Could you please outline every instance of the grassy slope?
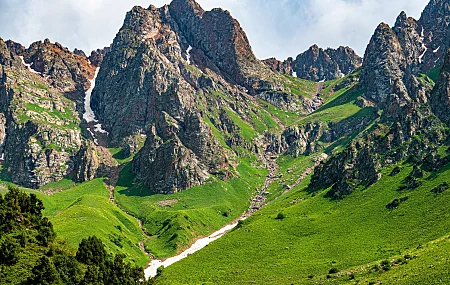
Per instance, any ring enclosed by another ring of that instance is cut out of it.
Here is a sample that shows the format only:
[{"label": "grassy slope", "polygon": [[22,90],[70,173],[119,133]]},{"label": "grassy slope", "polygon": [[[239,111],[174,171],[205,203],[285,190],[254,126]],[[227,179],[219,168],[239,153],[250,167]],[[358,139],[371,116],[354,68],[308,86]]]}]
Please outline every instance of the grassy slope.
[{"label": "grassy slope", "polygon": [[[98,179],[84,183],[74,187],[73,182],[66,180],[48,185],[44,188],[61,189],[67,189],[63,191],[49,196],[37,192],[38,197],[43,201],[46,208],[44,212],[45,216],[49,217],[54,226],[55,231],[59,237],[67,240],[70,245],[76,248],[83,238],[94,235],[102,239],[106,247],[108,252],[116,254],[121,253],[126,255],[128,260],[142,266],[147,263],[148,258],[139,247],[139,242],[143,239],[143,235],[135,219],[127,215],[109,201],[109,192],[104,185],[103,179]],[[28,192],[36,193],[36,191],[24,189]],[[5,193],[6,189],[1,189],[0,193]]]},{"label": "grassy slope", "polygon": [[[431,189],[445,181],[450,182],[450,167],[438,175],[423,179],[423,185],[415,190],[404,192],[397,191],[401,182],[410,172],[412,168],[408,165],[403,165],[401,173],[395,177],[388,176],[391,169],[386,169],[381,180],[373,186],[356,192],[342,201],[336,202],[323,197],[323,192],[316,195],[309,195],[304,187],[276,200],[247,221],[244,226],[212,244],[207,248],[166,269],[160,281],[161,284],[195,284],[199,283],[224,284],[261,284],[324,283],[329,270],[334,266],[344,272],[349,268],[396,257],[447,234],[450,227],[450,213],[446,211],[450,198],[450,191],[437,196],[431,193]],[[443,255],[431,249],[430,256],[425,253],[399,269],[412,273],[434,258],[438,258],[442,261]],[[387,274],[376,273],[362,277],[368,280],[382,280],[392,278],[397,269],[393,269]],[[409,200],[393,211],[386,210],[386,205],[394,199],[409,196]],[[432,278],[436,270],[424,270],[418,278],[425,280]],[[287,216],[284,220],[275,220],[276,215],[281,211]],[[448,268],[450,265],[446,259],[444,263],[439,263],[439,268]],[[307,180],[301,184],[306,187]],[[314,276],[311,281],[308,276]],[[349,281],[344,278],[342,282]]]},{"label": "grassy slope", "polygon": [[[240,174],[240,178],[235,178],[225,182],[220,181],[197,187],[178,193],[170,195],[147,195],[148,190],[133,184],[134,177],[127,166],[122,172],[117,185],[115,194],[118,202],[124,209],[143,220],[147,232],[153,235],[146,243],[146,247],[155,257],[165,257],[176,254],[180,248],[186,248],[197,236],[205,236],[240,216],[247,209],[250,199],[263,183],[267,171],[262,168],[255,168],[251,166],[255,158],[243,159],[241,164],[237,169]],[[167,205],[163,204],[168,201]]]}]

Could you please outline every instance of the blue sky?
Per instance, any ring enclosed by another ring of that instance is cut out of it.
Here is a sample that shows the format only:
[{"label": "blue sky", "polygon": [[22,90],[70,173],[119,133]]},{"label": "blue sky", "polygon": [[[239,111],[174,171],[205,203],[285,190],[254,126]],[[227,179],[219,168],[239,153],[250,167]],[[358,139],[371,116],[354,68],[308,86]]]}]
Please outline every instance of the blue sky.
[{"label": "blue sky", "polygon": [[[197,0],[206,9],[219,7],[229,10],[234,17],[238,19],[248,36],[256,56],[262,59],[273,56],[282,59],[299,54],[313,44],[317,44],[322,47],[336,47],[346,45],[353,47],[359,54],[363,55],[368,42],[377,25],[382,21],[392,25],[402,9],[410,16],[418,18],[429,0]],[[77,47],[89,52],[93,49],[109,45],[122,24],[126,12],[136,5],[147,7],[151,4],[159,7],[170,2],[169,0],[14,0],[0,0],[0,36],[4,39],[12,39],[28,46],[31,42],[48,38],[53,42],[57,41],[71,49]]]}]

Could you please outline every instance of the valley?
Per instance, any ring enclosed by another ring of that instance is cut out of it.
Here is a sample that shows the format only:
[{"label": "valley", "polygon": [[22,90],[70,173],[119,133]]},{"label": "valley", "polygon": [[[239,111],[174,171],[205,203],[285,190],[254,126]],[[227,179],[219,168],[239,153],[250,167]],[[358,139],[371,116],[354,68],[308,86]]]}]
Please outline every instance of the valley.
[{"label": "valley", "polygon": [[[0,227],[6,232],[0,236],[0,279],[10,284],[276,284],[443,284],[449,283],[450,195],[450,3],[446,0],[431,0],[418,21],[401,11],[394,25],[379,23],[362,58],[350,47],[324,48],[314,45],[304,52],[285,60],[257,58],[240,23],[223,9],[204,10],[195,0],[173,0],[169,5],[131,8],[110,47],[94,50],[89,56],[77,48],[73,52],[59,43],[46,40],[32,43],[28,48],[10,40],[0,39]],[[94,264],[88,254],[103,258]]]}]

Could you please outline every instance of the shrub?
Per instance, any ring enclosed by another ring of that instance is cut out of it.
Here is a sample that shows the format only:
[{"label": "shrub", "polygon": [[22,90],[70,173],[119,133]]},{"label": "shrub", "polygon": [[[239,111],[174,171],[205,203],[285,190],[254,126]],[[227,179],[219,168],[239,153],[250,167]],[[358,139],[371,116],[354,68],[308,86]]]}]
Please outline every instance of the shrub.
[{"label": "shrub", "polygon": [[389,260],[383,260],[380,265],[381,265],[381,268],[385,271],[386,271],[390,270],[391,266],[391,265]]},{"label": "shrub", "polygon": [[404,198],[396,199],[395,199],[387,205],[386,206],[387,209],[389,210],[393,210],[399,207],[402,203],[406,202],[409,198],[410,197],[402,197]]},{"label": "shrub", "polygon": [[340,271],[336,268],[334,267],[329,270],[329,274],[335,274],[339,272]]},{"label": "shrub", "polygon": [[281,212],[279,213],[278,214],[276,218],[278,220],[282,220],[286,218],[285,214]]}]

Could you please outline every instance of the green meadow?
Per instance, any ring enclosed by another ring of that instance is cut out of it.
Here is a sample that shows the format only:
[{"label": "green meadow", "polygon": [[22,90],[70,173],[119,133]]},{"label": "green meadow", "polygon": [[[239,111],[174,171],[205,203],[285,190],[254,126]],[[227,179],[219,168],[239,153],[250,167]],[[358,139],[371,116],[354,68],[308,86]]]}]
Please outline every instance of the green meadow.
[{"label": "green meadow", "polygon": [[[310,194],[307,188],[308,179],[304,180],[298,188],[274,201],[246,221],[241,226],[206,248],[165,269],[163,274],[158,280],[160,284],[300,284],[349,283],[351,274],[363,284],[393,284],[399,274],[403,274],[403,284],[418,284],[411,280],[422,280],[426,284],[442,278],[433,275],[445,268],[450,268],[448,257],[450,221],[450,214],[447,210],[450,202],[450,191],[435,195],[430,190],[445,182],[450,183],[450,167],[446,168],[436,175],[428,174],[422,181],[422,186],[414,190],[399,190],[403,179],[413,170],[409,164],[402,164],[400,173],[394,177],[388,176],[393,167],[385,169],[380,181],[366,189],[362,188],[340,201],[334,201],[324,197],[325,191]],[[395,199],[405,198],[409,198],[397,208],[391,210],[386,207]],[[390,270],[372,269],[388,260]],[[411,255],[409,259],[403,260],[401,265],[395,264],[395,260],[402,259],[406,256]],[[427,267],[435,259],[439,261],[436,265],[437,269]],[[442,243],[444,252],[435,249]],[[283,214],[284,219],[277,219],[279,213]],[[442,241],[434,242],[443,237]]]}]

